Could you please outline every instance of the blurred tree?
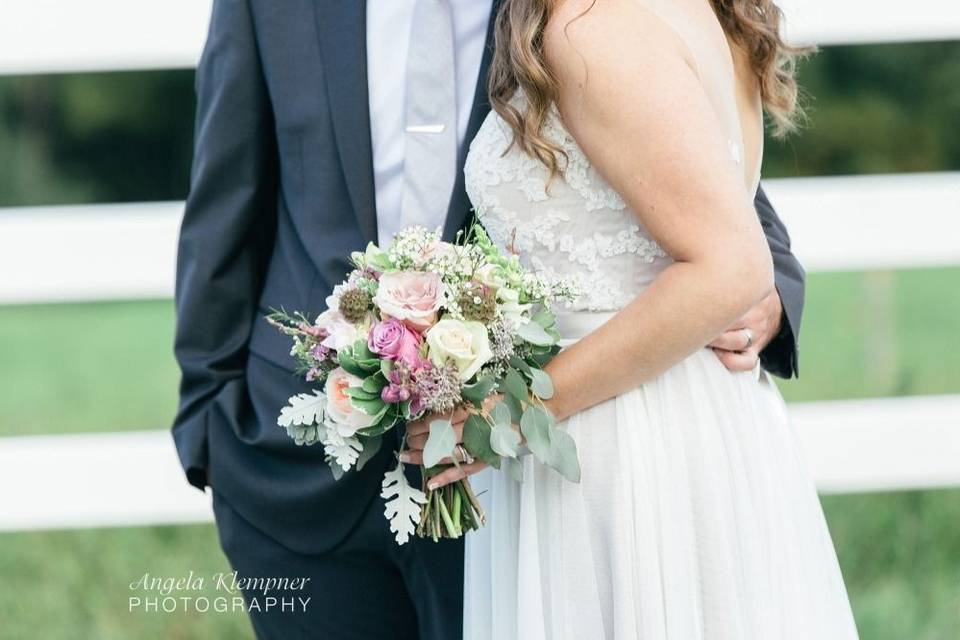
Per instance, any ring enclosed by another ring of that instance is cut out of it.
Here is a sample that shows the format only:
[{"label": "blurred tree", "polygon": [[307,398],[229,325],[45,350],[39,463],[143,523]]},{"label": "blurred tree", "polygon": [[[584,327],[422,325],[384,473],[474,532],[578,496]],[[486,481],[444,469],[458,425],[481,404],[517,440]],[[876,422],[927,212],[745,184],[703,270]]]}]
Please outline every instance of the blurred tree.
[{"label": "blurred tree", "polygon": [[0,167],[0,206],[183,199],[188,189],[192,139],[194,102],[192,69],[159,71],[0,77]]},{"label": "blurred tree", "polygon": [[799,80],[805,94],[809,121],[800,133],[783,141],[768,141],[764,166],[764,177],[954,170],[960,168],[960,42],[933,42],[927,43],[827,47],[800,66]]},{"label": "blurred tree", "polygon": [[[148,71],[0,77],[0,206],[183,199],[188,189],[194,105],[192,70]],[[801,66],[800,80],[808,97],[809,124],[797,137],[767,143],[764,177],[890,172],[960,170],[960,42],[828,47]]]}]

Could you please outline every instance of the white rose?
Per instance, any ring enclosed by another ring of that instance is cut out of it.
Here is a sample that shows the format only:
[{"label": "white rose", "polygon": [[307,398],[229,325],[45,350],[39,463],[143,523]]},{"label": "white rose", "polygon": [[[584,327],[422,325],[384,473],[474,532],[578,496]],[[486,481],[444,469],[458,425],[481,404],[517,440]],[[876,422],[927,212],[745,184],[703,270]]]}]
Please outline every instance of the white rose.
[{"label": "white rose", "polygon": [[328,419],[334,423],[341,436],[346,437],[352,436],[360,429],[374,425],[375,416],[370,416],[353,406],[351,399],[345,392],[347,388],[360,387],[363,381],[358,377],[353,375],[338,367],[329,373],[325,386],[325,393],[327,397],[326,414]]},{"label": "white rose", "polygon": [[519,304],[519,293],[511,288],[503,287],[497,291],[497,298],[499,302],[499,306],[504,316],[504,318],[515,326],[526,324],[530,319],[523,315],[531,308],[531,304]]},{"label": "white rose", "polygon": [[481,367],[494,357],[490,347],[486,328],[482,323],[474,321],[463,322],[448,318],[438,321],[426,334],[429,358],[437,365],[441,365],[450,359],[454,362],[460,374],[460,380],[466,381],[473,377]]},{"label": "white rose", "polygon": [[476,271],[475,278],[496,292],[507,285],[506,274],[503,268],[494,264],[488,263]]},{"label": "white rose", "polygon": [[317,318],[316,325],[326,331],[328,335],[321,343],[324,346],[338,351],[348,346],[352,345],[361,337],[361,333],[356,326],[346,320],[339,311],[328,309]]}]

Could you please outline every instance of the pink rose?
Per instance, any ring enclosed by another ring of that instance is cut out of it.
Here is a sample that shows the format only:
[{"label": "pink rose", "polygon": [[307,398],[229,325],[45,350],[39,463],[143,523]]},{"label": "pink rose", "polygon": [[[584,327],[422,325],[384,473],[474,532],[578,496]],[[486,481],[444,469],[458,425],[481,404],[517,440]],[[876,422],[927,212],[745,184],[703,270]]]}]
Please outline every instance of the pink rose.
[{"label": "pink rose", "polygon": [[368,347],[372,352],[390,360],[401,360],[414,367],[419,361],[419,350],[422,340],[421,336],[398,320],[393,318],[389,318],[376,324],[372,329],[368,338]]},{"label": "pink rose", "polygon": [[378,291],[373,300],[385,316],[396,318],[415,331],[423,332],[436,322],[439,310],[445,300],[445,288],[438,274],[431,272],[422,272],[407,271],[403,272],[384,273],[380,278]]}]

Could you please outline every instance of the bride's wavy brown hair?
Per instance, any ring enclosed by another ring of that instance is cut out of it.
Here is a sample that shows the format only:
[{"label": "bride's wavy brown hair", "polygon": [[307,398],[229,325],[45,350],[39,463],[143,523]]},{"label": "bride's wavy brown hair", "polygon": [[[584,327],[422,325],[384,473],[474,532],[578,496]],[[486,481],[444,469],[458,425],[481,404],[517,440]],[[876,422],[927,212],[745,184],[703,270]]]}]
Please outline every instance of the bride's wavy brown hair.
[{"label": "bride's wavy brown hair", "polygon": [[[542,132],[551,105],[558,93],[558,82],[546,63],[543,48],[543,35],[552,9],[558,0],[503,0],[498,12],[495,25],[495,46],[488,83],[491,106],[511,126],[514,142],[525,152],[541,161],[554,175],[560,172],[559,158],[565,155],[560,147],[546,138]],[[772,0],[709,0],[727,36],[744,50],[759,81],[763,106],[770,120],[774,136],[782,137],[795,130],[801,111],[798,105],[798,88],[795,78],[795,66],[798,59],[808,54],[810,49],[788,45],[780,35],[781,11]],[[509,102],[519,89],[527,99],[523,111]]]}]

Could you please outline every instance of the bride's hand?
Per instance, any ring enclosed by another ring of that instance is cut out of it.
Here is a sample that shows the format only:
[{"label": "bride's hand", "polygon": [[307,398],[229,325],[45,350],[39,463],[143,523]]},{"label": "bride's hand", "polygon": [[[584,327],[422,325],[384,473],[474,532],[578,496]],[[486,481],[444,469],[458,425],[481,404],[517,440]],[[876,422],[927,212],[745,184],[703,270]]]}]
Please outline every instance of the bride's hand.
[{"label": "bride's hand", "polygon": [[[457,408],[452,415],[434,414],[427,414],[418,420],[407,423],[406,449],[400,453],[400,460],[405,463],[423,464],[423,450],[429,435],[430,424],[436,420],[449,420],[452,424],[458,446],[462,444],[464,423],[470,414],[465,408]],[[479,460],[466,464],[458,457],[458,466],[453,466],[432,477],[428,483],[428,488],[434,490],[472,475],[486,468],[487,464]],[[448,457],[440,461],[440,465],[452,465],[454,461]],[[457,451],[464,450],[459,446]]]}]

